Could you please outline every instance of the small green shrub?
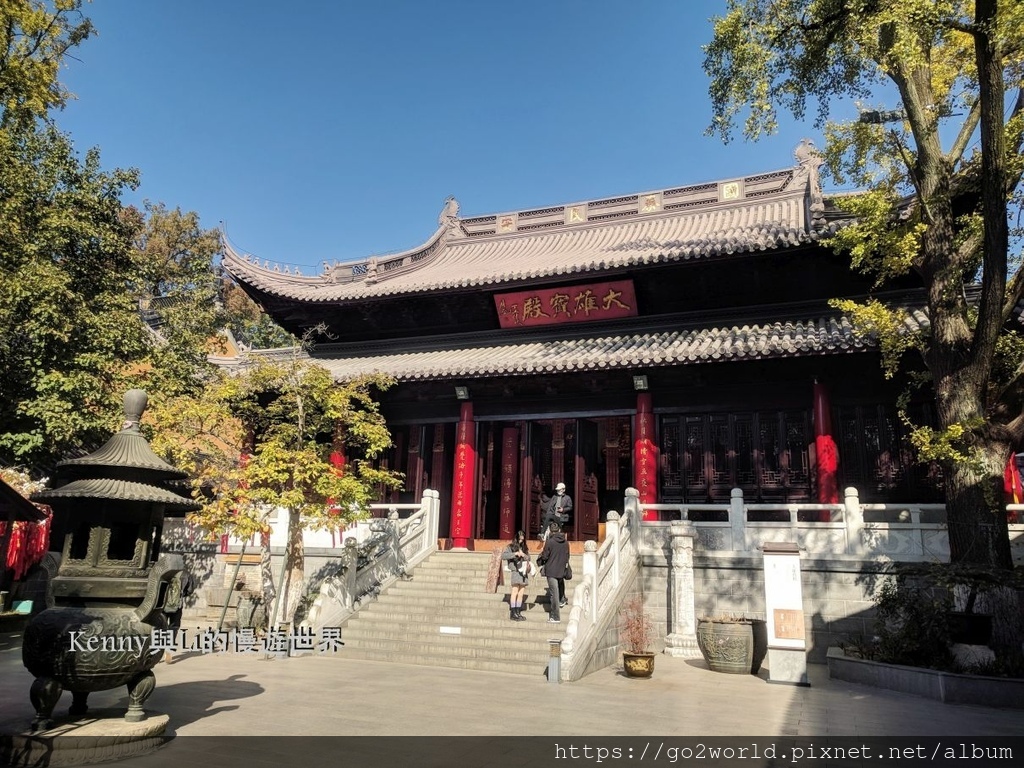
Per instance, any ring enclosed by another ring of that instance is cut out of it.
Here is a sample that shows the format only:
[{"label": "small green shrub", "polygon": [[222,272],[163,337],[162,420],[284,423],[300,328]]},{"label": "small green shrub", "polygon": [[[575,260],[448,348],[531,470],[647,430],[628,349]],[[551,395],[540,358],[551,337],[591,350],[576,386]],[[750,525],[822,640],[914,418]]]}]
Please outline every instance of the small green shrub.
[{"label": "small green shrub", "polygon": [[[954,564],[904,564],[883,581],[874,598],[876,613],[874,638],[856,638],[843,645],[844,650],[859,657],[881,662],[972,674],[1012,677],[1024,677],[1024,654],[1021,650],[1021,626],[1018,596],[1024,586],[1024,570],[1019,568],[1009,571]],[[957,662],[951,650],[950,612],[961,608],[967,613],[975,611],[982,598],[989,598],[983,610],[990,611],[1000,603],[991,599],[1002,595],[1006,601],[994,616],[1004,628],[1002,641],[989,643],[997,655],[995,661],[965,667]]]},{"label": "small green shrub", "polygon": [[946,670],[952,669],[954,660],[950,648],[947,614],[952,608],[952,600],[948,592],[926,584],[915,583],[898,576],[885,579],[875,596],[876,616],[876,636],[873,640],[872,658],[881,662]]}]

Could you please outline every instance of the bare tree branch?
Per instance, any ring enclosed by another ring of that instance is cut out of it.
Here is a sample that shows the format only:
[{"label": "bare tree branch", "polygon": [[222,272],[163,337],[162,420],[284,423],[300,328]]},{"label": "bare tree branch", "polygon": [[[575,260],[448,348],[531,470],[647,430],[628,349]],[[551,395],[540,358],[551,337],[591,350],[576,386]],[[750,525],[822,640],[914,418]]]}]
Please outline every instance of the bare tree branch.
[{"label": "bare tree branch", "polygon": [[980,120],[981,110],[980,101],[976,100],[972,107],[970,112],[964,121],[958,134],[947,154],[951,167],[956,165],[961,159]]}]

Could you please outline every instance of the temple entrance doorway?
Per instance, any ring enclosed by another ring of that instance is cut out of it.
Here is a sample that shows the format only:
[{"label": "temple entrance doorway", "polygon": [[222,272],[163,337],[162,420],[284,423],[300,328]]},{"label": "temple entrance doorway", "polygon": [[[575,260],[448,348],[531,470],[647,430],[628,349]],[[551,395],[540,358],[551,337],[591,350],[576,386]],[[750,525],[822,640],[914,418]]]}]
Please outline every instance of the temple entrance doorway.
[{"label": "temple entrance doorway", "polygon": [[564,483],[574,505],[565,531],[571,541],[598,540],[600,526],[610,509],[621,509],[623,489],[629,485],[631,475],[630,422],[629,417],[595,417],[509,422],[490,422],[482,424],[481,489],[477,526],[478,538],[509,540],[522,528],[532,541],[540,537],[544,501],[553,494],[557,483]]}]

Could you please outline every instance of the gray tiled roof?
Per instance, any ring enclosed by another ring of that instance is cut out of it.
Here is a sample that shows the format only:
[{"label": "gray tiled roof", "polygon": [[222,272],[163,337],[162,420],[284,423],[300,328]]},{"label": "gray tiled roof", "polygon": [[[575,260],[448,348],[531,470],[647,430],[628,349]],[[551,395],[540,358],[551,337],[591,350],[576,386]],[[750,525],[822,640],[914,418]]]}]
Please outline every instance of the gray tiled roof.
[{"label": "gray tiled roof", "polygon": [[153,452],[144,436],[137,431],[130,429],[124,429],[111,437],[101,448],[86,456],[60,461],[57,466],[61,469],[76,468],[93,470],[111,468],[128,468],[138,470],[144,470],[146,479],[182,479],[188,476],[186,472],[177,469],[160,458]]},{"label": "gray tiled roof", "polygon": [[825,221],[814,159],[798,152],[802,162],[794,168],[726,181],[538,209],[459,219],[457,203],[450,201],[439,221],[440,227],[424,245],[401,253],[348,264],[327,265],[323,274],[311,278],[272,267],[235,250],[225,239],[224,267],[237,280],[264,294],[311,302],[340,302],[472,287],[505,286],[538,279],[557,279],[660,263],[787,248],[810,243],[834,231],[836,225]]},{"label": "gray tiled roof", "polygon": [[42,491],[33,495],[33,499],[48,502],[54,499],[84,498],[89,499],[99,498],[104,499],[155,503],[162,504],[173,510],[196,510],[201,507],[198,503],[164,488],[144,483],[105,478],[94,478],[73,481],[58,488]]},{"label": "gray tiled roof", "polygon": [[[316,362],[328,369],[337,380],[376,372],[389,374],[401,381],[529,375],[567,371],[585,371],[697,364],[717,362],[849,353],[874,348],[874,342],[857,335],[847,317],[827,317],[816,319],[770,322],[737,326],[603,336],[522,341],[517,343],[443,346],[427,350],[400,352],[375,351],[351,354],[323,352],[316,354]],[[909,331],[917,330],[925,321],[923,314],[916,310],[906,324]]]}]

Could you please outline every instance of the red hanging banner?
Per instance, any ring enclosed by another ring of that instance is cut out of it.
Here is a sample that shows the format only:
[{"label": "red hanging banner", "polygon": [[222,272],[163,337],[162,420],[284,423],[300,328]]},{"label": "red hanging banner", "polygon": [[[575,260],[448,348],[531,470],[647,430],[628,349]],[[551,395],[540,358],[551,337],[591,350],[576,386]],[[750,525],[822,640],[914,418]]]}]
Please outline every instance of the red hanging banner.
[{"label": "red hanging banner", "polygon": [[457,426],[452,514],[450,530],[453,548],[467,548],[472,532],[473,508],[475,496],[475,478],[476,462],[475,439],[475,425],[471,403],[462,403],[460,421]]},{"label": "red hanging banner", "polygon": [[[652,399],[650,393],[639,393],[637,399],[637,413],[635,419],[634,450],[634,479],[641,504],[656,504],[658,499],[657,476],[658,453],[655,441],[655,421],[652,409]],[[655,511],[646,511],[643,520],[657,520],[659,514]]]}]

